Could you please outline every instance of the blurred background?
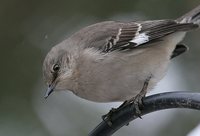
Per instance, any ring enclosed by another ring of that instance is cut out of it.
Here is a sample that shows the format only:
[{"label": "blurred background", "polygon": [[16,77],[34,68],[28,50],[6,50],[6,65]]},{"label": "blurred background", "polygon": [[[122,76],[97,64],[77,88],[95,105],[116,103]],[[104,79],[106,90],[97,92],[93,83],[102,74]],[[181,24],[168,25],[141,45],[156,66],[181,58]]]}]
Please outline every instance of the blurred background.
[{"label": "blurred background", "polygon": [[[73,33],[83,27],[101,21],[109,20],[124,21],[175,18],[180,16],[200,4],[200,0],[136,0],[83,0],[54,0],[0,0],[0,55],[1,63],[0,67],[1,75],[0,81],[1,85],[0,94],[0,136],[86,136],[101,120],[101,115],[105,114],[113,107],[117,107],[120,103],[101,104],[87,101],[79,98],[70,93],[64,92],[58,92],[53,94],[46,100],[43,98],[46,88],[43,81],[42,74],[42,64],[45,56],[52,46],[60,42]],[[195,136],[193,129],[200,123],[200,112],[192,110],[182,109],[173,109],[152,113],[143,117],[144,118],[133,121],[130,125],[119,130],[114,136],[187,136]],[[188,34],[184,41],[190,48],[190,51],[179,57],[173,60],[168,73],[151,94],[160,92],[175,91],[200,91],[200,87],[199,83],[200,79],[200,30]]]}]

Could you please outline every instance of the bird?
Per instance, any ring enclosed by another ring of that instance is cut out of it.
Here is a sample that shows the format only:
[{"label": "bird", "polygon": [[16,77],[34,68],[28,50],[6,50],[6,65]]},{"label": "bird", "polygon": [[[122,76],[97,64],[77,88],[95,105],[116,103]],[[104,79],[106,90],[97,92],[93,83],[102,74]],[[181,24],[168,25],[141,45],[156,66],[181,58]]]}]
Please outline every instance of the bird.
[{"label": "bird", "polygon": [[146,93],[152,90],[165,75],[172,59],[178,56],[188,50],[187,46],[181,43],[187,32],[199,28],[200,24],[200,5],[189,12],[188,13],[176,19],[169,19],[125,22],[115,21],[106,21],[97,23],[83,28],[55,46],[49,51],[44,60],[43,65],[43,73],[45,82],[48,88],[45,95],[46,99],[52,92],[62,90],[74,93],[77,96],[90,101],[99,102],[136,102],[134,101],[141,103],[141,100],[145,97]]}]

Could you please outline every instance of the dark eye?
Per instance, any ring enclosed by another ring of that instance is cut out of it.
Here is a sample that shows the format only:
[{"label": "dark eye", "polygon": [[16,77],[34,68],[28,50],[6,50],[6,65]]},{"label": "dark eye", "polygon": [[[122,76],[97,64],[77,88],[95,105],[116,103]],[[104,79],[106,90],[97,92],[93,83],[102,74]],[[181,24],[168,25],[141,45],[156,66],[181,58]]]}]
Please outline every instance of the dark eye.
[{"label": "dark eye", "polygon": [[54,64],[52,69],[54,73],[55,72],[58,72],[60,68],[61,67],[57,64]]}]

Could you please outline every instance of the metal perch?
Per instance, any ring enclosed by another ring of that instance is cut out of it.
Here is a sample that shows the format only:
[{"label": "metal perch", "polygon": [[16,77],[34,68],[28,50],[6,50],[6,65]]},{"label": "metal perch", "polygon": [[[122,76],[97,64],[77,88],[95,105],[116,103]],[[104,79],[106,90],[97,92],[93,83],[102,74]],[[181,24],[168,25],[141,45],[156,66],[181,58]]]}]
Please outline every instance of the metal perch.
[{"label": "metal perch", "polygon": [[[184,108],[200,110],[200,93],[182,92],[166,92],[168,93],[163,93],[150,96],[143,98],[144,106],[139,108],[141,108],[141,116],[152,112],[161,110],[165,109],[176,108]],[[128,106],[124,107],[118,111],[113,113],[111,117],[112,125],[110,126],[107,122],[103,120],[95,129],[90,132],[89,136],[110,136],[123,126],[128,124],[131,121],[137,118],[135,111],[136,111],[134,105],[126,105]]]}]

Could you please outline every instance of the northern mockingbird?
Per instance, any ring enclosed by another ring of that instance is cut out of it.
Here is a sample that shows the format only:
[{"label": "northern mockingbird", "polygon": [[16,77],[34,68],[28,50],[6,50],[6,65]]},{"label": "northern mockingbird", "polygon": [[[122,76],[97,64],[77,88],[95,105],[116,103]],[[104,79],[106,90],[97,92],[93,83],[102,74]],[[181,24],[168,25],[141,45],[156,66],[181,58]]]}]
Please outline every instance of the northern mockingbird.
[{"label": "northern mockingbird", "polygon": [[82,29],[52,48],[50,52],[47,55],[44,61],[43,68],[44,78],[48,87],[45,97],[46,98],[55,90],[65,90],[73,92],[75,95],[88,100],[99,102],[106,102],[123,101],[135,98],[139,101],[149,91],[163,78],[168,68],[171,58],[175,57],[186,51],[187,49],[184,45],[180,44],[187,31],[198,28],[200,24],[200,6],[185,15],[175,20],[154,20],[150,21],[124,22],[106,21],[91,25]]}]

